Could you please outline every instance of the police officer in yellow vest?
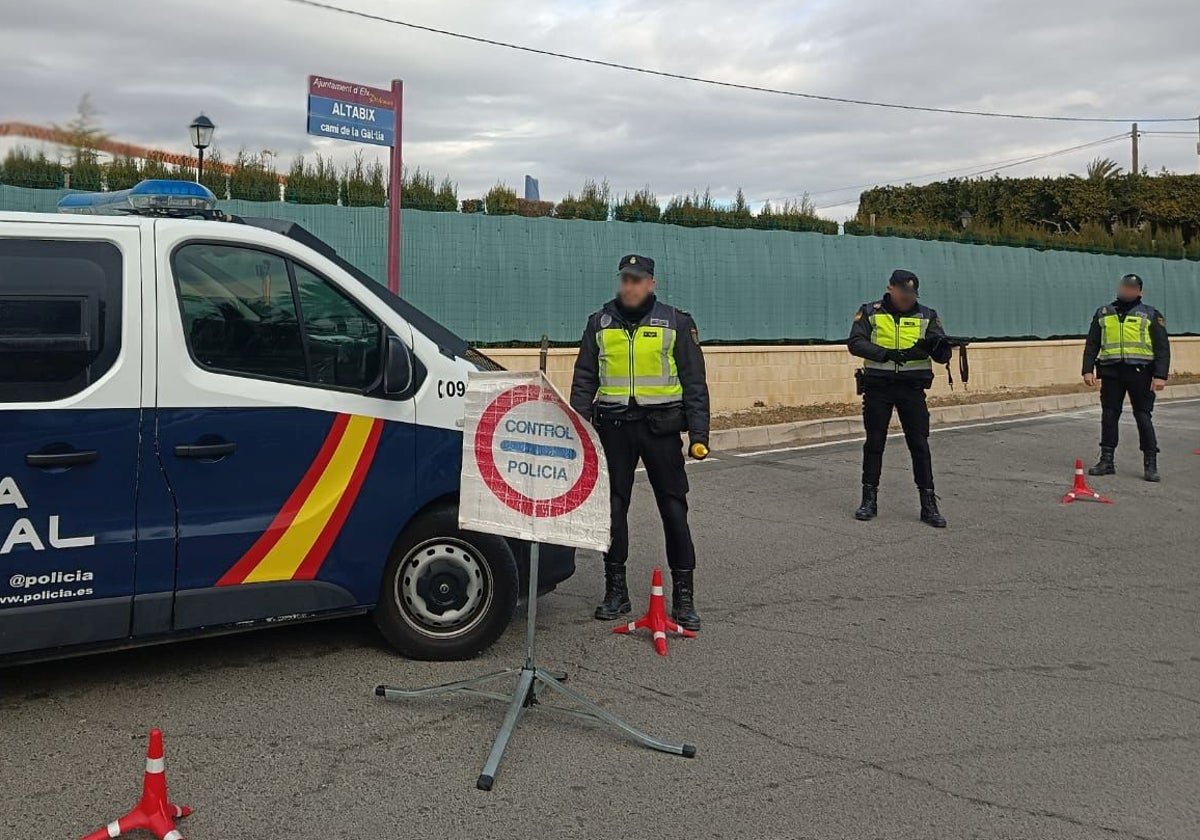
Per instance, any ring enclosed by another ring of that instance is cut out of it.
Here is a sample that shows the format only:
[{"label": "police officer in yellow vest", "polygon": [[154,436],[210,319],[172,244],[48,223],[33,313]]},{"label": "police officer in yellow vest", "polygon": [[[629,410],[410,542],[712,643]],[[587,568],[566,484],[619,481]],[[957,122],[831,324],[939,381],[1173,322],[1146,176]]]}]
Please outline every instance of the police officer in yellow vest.
[{"label": "police officer in yellow vest", "polygon": [[1098,309],[1093,318],[1083,353],[1083,380],[1089,387],[1096,384],[1098,371],[1101,388],[1101,454],[1098,463],[1088,470],[1091,475],[1115,474],[1114,454],[1118,443],[1118,423],[1127,393],[1137,426],[1144,463],[1144,480],[1154,482],[1160,481],[1157,465],[1157,441],[1152,421],[1155,393],[1165,387],[1170,367],[1170,348],[1163,314],[1142,301],[1143,280],[1137,274],[1128,274],[1120,279],[1116,300]]},{"label": "police officer in yellow vest", "polygon": [[655,297],[654,259],[633,254],[621,258],[619,295],[588,319],[575,365],[570,401],[573,408],[596,425],[608,461],[611,489],[611,546],[605,557],[605,596],[594,617],[608,621],[631,611],[625,571],[628,548],[628,512],[638,460],[643,462],[664,524],[667,557],[673,582],[672,613],[674,620],[687,629],[699,630],[700,620],[694,605],[695,550],[687,520],[687,482],[680,433],[688,432],[691,458],[706,458],[710,424],[709,394],[696,325],[689,313],[664,304]]},{"label": "police officer in yellow vest", "polygon": [[911,271],[897,270],[891,274],[887,292],[881,300],[864,304],[855,315],[847,344],[850,352],[864,360],[860,377],[866,440],[863,448],[862,501],[854,516],[863,521],[873,519],[878,513],[877,502],[883,455],[893,410],[898,414],[912,459],[915,483],[919,491],[921,521],[938,528],[946,527],[946,521],[938,509],[928,442],[930,420],[924,391],[933,383],[933,362],[944,363],[950,360],[952,351],[936,312],[917,303],[919,280]]}]

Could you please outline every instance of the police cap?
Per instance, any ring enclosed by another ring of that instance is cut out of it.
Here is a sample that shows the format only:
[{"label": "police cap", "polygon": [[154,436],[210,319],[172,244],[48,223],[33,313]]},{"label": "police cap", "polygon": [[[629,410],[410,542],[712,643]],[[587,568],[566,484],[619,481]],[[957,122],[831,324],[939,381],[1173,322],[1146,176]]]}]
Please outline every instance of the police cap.
[{"label": "police cap", "polygon": [[919,283],[919,278],[909,270],[898,269],[893,271],[889,280],[889,286],[895,286],[910,292],[914,295],[918,295]]},{"label": "police cap", "polygon": [[655,261],[651,258],[634,254],[630,254],[621,258],[619,266],[619,274],[629,274],[640,277],[654,277]]}]

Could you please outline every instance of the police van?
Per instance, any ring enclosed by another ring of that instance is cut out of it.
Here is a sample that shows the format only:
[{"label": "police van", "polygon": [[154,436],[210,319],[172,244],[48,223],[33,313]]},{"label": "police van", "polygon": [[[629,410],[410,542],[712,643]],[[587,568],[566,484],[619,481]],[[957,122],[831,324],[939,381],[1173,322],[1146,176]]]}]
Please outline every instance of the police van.
[{"label": "police van", "polygon": [[[369,611],[385,639],[401,654],[426,660],[473,657],[499,637],[514,614],[527,544],[457,528],[466,373],[491,362],[456,336],[341,258],[332,248],[292,222],[224,216],[207,188],[187,182],[147,181],[125,192],[66,196],[58,214],[0,213],[0,663]],[[540,580],[550,589],[574,572],[574,551],[549,546],[541,552]]]}]

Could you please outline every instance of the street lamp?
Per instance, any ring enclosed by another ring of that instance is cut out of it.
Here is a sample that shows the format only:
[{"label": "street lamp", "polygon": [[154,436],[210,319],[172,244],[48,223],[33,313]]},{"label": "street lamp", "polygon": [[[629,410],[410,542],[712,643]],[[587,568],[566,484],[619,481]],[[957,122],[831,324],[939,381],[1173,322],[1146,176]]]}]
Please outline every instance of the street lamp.
[{"label": "street lamp", "polygon": [[197,184],[201,181],[203,170],[203,157],[204,149],[210,146],[216,125],[202,113],[194,119],[189,127],[192,145],[198,152]]}]

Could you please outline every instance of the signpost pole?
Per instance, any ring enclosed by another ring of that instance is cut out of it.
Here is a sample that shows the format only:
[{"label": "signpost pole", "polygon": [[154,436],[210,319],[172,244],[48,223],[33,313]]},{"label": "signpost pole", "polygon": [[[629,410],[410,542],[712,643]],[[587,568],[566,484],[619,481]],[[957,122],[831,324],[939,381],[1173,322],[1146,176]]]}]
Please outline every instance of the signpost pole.
[{"label": "signpost pole", "polygon": [[398,296],[400,292],[401,219],[403,167],[402,142],[403,80],[393,80],[391,88],[394,101],[394,136],[390,154],[390,184],[387,247],[387,282],[389,290]]}]

